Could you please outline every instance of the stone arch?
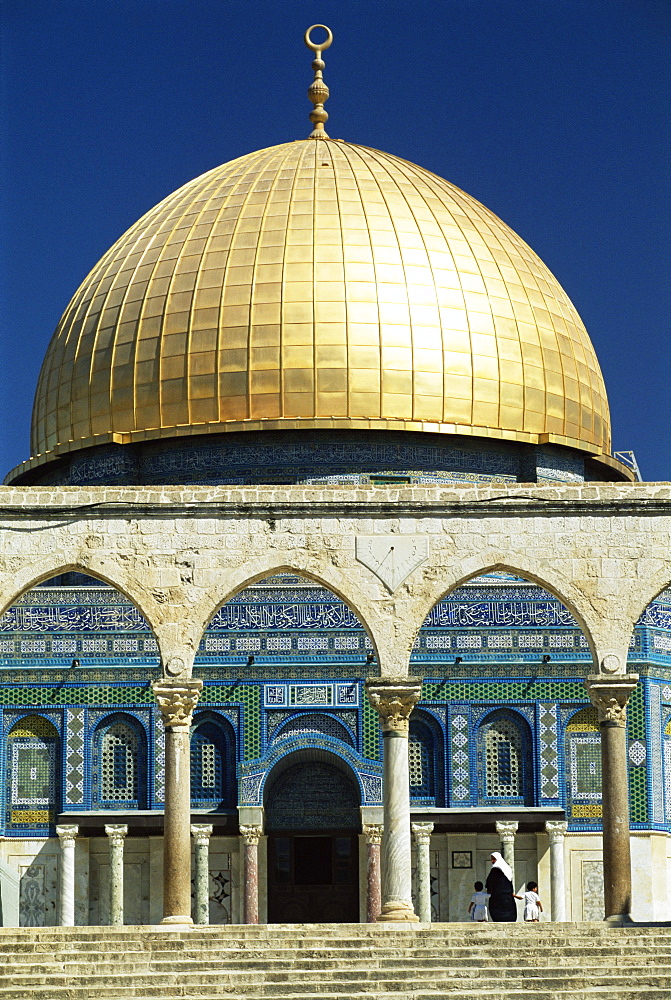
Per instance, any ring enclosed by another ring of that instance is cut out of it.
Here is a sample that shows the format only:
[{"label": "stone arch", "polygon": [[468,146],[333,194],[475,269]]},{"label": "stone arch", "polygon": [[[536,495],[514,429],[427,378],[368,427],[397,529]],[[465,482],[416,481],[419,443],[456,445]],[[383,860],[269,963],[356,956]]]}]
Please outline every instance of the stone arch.
[{"label": "stone arch", "polygon": [[[267,774],[264,782],[263,795],[268,830],[288,828],[286,824],[297,829],[323,829],[345,827],[360,829],[360,808],[363,790],[359,776],[352,766],[339,754],[330,749],[303,746],[290,748],[281,756]],[[303,775],[310,773],[312,779],[309,787],[302,787]],[[314,781],[315,773],[320,777],[318,782]],[[278,805],[282,798],[282,812]]]},{"label": "stone arch", "polygon": [[[671,580],[667,579],[666,572],[657,578],[652,587],[647,588],[648,593],[655,591],[639,612],[639,597],[635,596],[635,603],[632,609],[632,618],[633,622],[630,634],[630,644],[635,641],[635,631],[638,626],[651,626],[670,630],[668,642],[660,644],[658,648],[667,655],[671,654],[671,615],[664,615],[663,623],[655,622],[650,610],[651,606],[667,592],[671,595]],[[665,581],[659,586],[660,579]]]},{"label": "stone arch", "polygon": [[[593,662],[597,662],[595,643],[585,617],[576,610],[576,599],[580,597],[585,602],[584,596],[565,580],[560,586],[550,584],[544,576],[532,571],[521,563],[507,561],[485,562],[474,556],[460,565],[453,581],[448,585],[438,582],[434,590],[435,597],[427,608],[428,601],[423,603],[422,608],[427,610],[413,637],[413,648],[416,648],[421,630],[425,627],[434,608],[461,587],[473,580],[491,573],[503,572],[519,577],[526,582],[537,585],[561,602],[580,628],[589,646]],[[467,564],[477,564],[478,568],[474,570]],[[567,597],[567,592],[573,596]]]},{"label": "stone arch", "polygon": [[191,798],[192,808],[219,806],[226,808],[234,808],[237,804],[236,762],[237,756],[235,731],[229,720],[214,711],[206,710],[198,713],[193,717],[190,756],[191,788]]},{"label": "stone arch", "polygon": [[[270,571],[251,575],[240,570],[240,582],[225,600],[219,602],[214,610],[209,614],[207,627],[202,633],[196,647],[198,657],[208,630],[217,614],[233,600],[243,594],[250,588],[276,576],[289,575],[297,577],[305,584],[315,585],[331,595],[345,606],[365,637],[364,646],[360,651],[361,657],[361,667],[355,672],[362,677],[373,675],[379,672],[379,659],[371,630],[359,615],[357,607],[344,597],[340,589],[334,589],[329,581],[312,573],[307,573],[292,565],[283,563],[273,567]],[[277,631],[290,630],[288,626],[279,626]],[[350,625],[352,633],[357,630]],[[321,630],[315,629],[315,634]],[[364,665],[369,668],[364,670]]]},{"label": "stone arch", "polygon": [[535,802],[536,794],[533,760],[533,735],[528,721],[521,712],[507,707],[493,709],[480,720],[476,729],[478,800],[479,804],[532,806]]},{"label": "stone arch", "polygon": [[671,590],[671,574],[669,564],[665,561],[661,567],[656,567],[644,581],[637,579],[637,586],[636,591],[631,593],[630,602],[632,623],[632,631],[651,603],[667,590]]},{"label": "stone arch", "polygon": [[148,599],[144,588],[127,577],[119,579],[116,573],[109,573],[105,567],[96,565],[93,561],[85,564],[76,560],[65,562],[55,555],[52,560],[40,557],[39,570],[33,562],[12,574],[12,592],[6,596],[0,592],[0,616],[30,590],[55,576],[59,576],[64,573],[81,573],[113,588],[125,597],[135,606],[147,623],[150,630],[155,634],[155,629],[151,619],[155,616],[155,609]]},{"label": "stone arch", "polygon": [[99,720],[92,733],[92,801],[95,807],[133,809],[146,809],[148,802],[148,735],[146,725],[133,714],[128,712],[111,712]]},{"label": "stone arch", "polygon": [[195,649],[199,646],[205,632],[217,612],[232,599],[251,586],[271,576],[286,574],[299,576],[331,592],[343,602],[358,619],[370,640],[379,663],[378,648],[376,634],[376,619],[375,608],[355,581],[354,575],[345,573],[324,559],[301,558],[297,553],[291,555],[259,558],[232,569],[222,570],[222,584],[211,588],[198,604],[199,610],[194,608],[194,623],[198,622],[198,633],[195,637]]}]

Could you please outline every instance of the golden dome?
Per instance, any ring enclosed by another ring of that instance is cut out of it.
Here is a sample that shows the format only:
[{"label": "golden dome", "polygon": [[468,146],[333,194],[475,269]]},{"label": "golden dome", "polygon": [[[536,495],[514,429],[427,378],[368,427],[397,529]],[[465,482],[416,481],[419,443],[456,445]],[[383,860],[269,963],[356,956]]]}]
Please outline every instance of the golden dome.
[{"label": "golden dome", "polygon": [[192,434],[288,429],[375,429],[423,431],[565,445],[602,457],[610,455],[610,427],[605,387],[593,347],[578,314],[556,279],[520,237],[476,200],[429,171],[391,155],[344,141],[307,139],[260,150],[213,169],[174,192],[145,215],[104,256],[74,295],[50,343],[39,379],[32,424],[33,467],[61,454],[109,442],[127,443]]}]

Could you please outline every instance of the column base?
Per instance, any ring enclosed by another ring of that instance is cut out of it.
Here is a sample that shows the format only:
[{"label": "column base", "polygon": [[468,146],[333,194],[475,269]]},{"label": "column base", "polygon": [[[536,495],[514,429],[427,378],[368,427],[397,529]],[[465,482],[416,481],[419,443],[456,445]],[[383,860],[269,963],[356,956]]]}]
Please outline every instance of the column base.
[{"label": "column base", "polygon": [[616,914],[604,918],[604,922],[609,926],[615,927],[630,926],[634,924],[634,922],[629,914]]},{"label": "column base", "polygon": [[411,905],[405,901],[393,901],[383,904],[380,912],[376,919],[376,922],[415,922],[419,923],[419,918],[414,912]]},{"label": "column base", "polygon": [[160,926],[185,926],[191,929],[194,925],[191,916],[177,915],[172,915],[162,918]]}]

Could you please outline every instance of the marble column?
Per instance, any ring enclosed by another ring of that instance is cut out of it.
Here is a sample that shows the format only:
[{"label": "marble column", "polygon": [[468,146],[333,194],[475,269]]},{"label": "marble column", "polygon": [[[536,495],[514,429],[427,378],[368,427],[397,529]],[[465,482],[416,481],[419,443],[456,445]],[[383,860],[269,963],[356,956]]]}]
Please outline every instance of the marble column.
[{"label": "marble column", "polygon": [[564,850],[564,839],[567,829],[567,823],[563,821],[546,821],[545,828],[549,838],[550,846],[551,909],[551,919],[555,922],[561,922],[566,920],[566,896]]},{"label": "marble column", "polygon": [[165,799],[163,844],[164,848],[164,861],[163,924],[192,924],[191,911],[190,783],[190,728],[193,712],[202,688],[202,680],[190,679],[182,681],[163,679],[153,683],[152,687],[160,708],[165,728]]},{"label": "marble column", "polygon": [[421,923],[431,923],[431,895],[430,872],[430,838],[433,831],[433,823],[412,823],[411,828],[416,847],[417,867],[417,895],[418,915]]},{"label": "marble column", "polygon": [[412,906],[409,775],[408,752],[409,716],[421,693],[421,680],[414,678],[388,679],[374,678],[365,682],[370,703],[380,716],[384,751],[383,774],[383,806],[384,828],[382,843],[382,904],[378,922],[397,921],[418,922]]},{"label": "marble column", "polygon": [[190,828],[191,834],[194,840],[195,866],[195,924],[209,924],[209,844],[213,829],[213,825],[201,824],[193,824]]},{"label": "marble column", "polygon": [[587,677],[585,682],[590,699],[598,712],[601,737],[603,858],[605,918],[616,920],[626,918],[631,911],[631,867],[626,720],[626,705],[638,681],[638,675],[632,674],[611,675],[599,674]]},{"label": "marble column", "polygon": [[110,851],[110,879],[109,920],[111,926],[123,925],[124,919],[124,840],[128,831],[127,825],[119,824],[105,825],[105,833],[109,839]]},{"label": "marble column", "polygon": [[258,855],[258,844],[263,831],[260,825],[242,825],[239,827],[244,846],[243,863],[244,893],[243,898],[243,923],[248,924],[258,924],[259,916]]},{"label": "marble column", "polygon": [[77,825],[62,825],[55,828],[60,841],[61,851],[61,859],[59,885],[59,926],[75,926],[75,842],[79,829]]},{"label": "marble column", "polygon": [[516,892],[515,871],[515,849],[514,851],[515,838],[518,828],[518,823],[515,821],[496,821],[496,831],[501,840],[503,857],[510,867],[512,871],[513,892]]},{"label": "marble column", "polygon": [[379,824],[363,824],[362,830],[366,840],[367,854],[367,897],[366,916],[367,922],[376,922],[381,910],[381,885],[380,848],[383,832],[383,826]]}]

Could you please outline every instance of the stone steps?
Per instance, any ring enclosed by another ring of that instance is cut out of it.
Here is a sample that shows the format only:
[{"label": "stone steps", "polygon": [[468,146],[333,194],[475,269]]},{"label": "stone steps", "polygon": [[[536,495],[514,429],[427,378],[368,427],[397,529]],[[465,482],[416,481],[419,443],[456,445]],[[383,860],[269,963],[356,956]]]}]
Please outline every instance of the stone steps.
[{"label": "stone steps", "polygon": [[297,925],[207,927],[173,930],[154,927],[0,929],[0,1000],[265,1000],[432,1000],[474,1000],[485,996],[494,1000],[668,1000],[671,996],[671,932],[663,925],[610,928],[604,925],[548,924],[534,925],[482,925],[462,924],[409,926],[359,925]]}]

